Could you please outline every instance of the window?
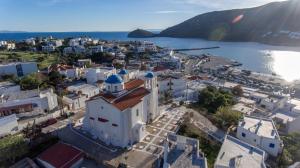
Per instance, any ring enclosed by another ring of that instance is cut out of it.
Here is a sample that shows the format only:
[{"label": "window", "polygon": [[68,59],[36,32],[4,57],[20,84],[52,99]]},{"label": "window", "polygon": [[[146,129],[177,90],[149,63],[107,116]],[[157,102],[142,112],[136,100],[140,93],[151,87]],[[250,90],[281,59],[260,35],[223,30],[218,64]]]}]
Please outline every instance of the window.
[{"label": "window", "polygon": [[269,145],[270,148],[274,148],[275,146],[275,144],[271,143]]},{"label": "window", "polygon": [[244,133],[242,133],[242,137],[246,137],[246,134]]},{"label": "window", "polygon": [[104,108],[102,105],[101,107],[102,111]]},{"label": "window", "polygon": [[118,127],[118,124],[113,123],[112,126],[117,127]]},{"label": "window", "polygon": [[108,120],[104,118],[100,118],[99,116],[98,121],[103,122],[108,122]]},{"label": "window", "polygon": [[137,108],[136,113],[137,118],[139,115],[139,110]]},{"label": "window", "polygon": [[109,92],[111,89],[109,84],[108,87]]},{"label": "window", "polygon": [[116,86],[114,86],[114,90],[117,91],[118,89],[118,87]]}]

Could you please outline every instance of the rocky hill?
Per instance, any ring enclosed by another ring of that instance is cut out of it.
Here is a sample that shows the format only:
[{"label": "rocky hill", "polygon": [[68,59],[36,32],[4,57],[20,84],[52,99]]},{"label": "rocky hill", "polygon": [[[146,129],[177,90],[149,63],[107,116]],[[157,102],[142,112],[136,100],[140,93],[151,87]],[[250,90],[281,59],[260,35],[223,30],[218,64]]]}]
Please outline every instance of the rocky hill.
[{"label": "rocky hill", "polygon": [[155,35],[155,34],[149,31],[148,31],[141,29],[137,29],[133,31],[128,34],[128,37],[133,38],[145,38],[154,37]]},{"label": "rocky hill", "polygon": [[278,45],[293,45],[300,46],[300,0],[289,0],[291,1],[275,2],[253,8],[218,11],[211,12],[199,15],[172,27],[171,27],[164,30],[157,36],[187,38],[203,38],[208,40],[225,41],[250,41]]}]

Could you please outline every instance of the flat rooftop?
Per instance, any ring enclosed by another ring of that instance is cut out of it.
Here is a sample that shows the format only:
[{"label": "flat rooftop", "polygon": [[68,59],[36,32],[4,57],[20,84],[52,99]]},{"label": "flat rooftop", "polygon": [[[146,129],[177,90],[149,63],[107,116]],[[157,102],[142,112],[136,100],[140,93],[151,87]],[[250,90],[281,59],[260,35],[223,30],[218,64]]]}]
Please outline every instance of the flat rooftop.
[{"label": "flat rooftop", "polygon": [[76,99],[78,99],[80,96],[78,94],[74,93],[71,93],[64,96],[66,97],[73,100]]},{"label": "flat rooftop", "polygon": [[242,113],[250,115],[254,110],[254,108],[249,107],[241,103],[237,103],[239,104],[235,104],[232,108],[232,110],[238,111]]},{"label": "flat rooftop", "polygon": [[33,90],[21,91],[17,92],[13,92],[6,95],[6,100],[8,101],[17,100],[31,98],[35,97],[39,97],[39,93],[37,89],[35,89]]},{"label": "flat rooftop", "polygon": [[77,83],[79,84],[72,85],[67,88],[67,90],[73,91],[77,91],[92,90],[97,89],[97,87],[93,85],[82,83]]},{"label": "flat rooftop", "polygon": [[252,92],[251,95],[252,96],[263,98],[268,98],[269,96],[269,95],[257,92]]},{"label": "flat rooftop", "polygon": [[[167,157],[167,162],[170,166],[170,168],[206,168],[206,160],[203,154],[201,154],[198,150],[198,140],[196,139],[186,137],[178,135],[170,135],[169,133],[168,143],[169,147],[169,151]],[[197,152],[199,152],[199,156],[197,156]],[[176,140],[172,139],[176,137]],[[181,148],[184,147],[184,149]]]},{"label": "flat rooftop", "polygon": [[231,136],[227,135],[222,145],[215,163],[215,166],[237,168],[264,168],[266,167],[264,163],[265,153],[264,151],[244,142],[241,141]]},{"label": "flat rooftop", "polygon": [[273,122],[272,119],[260,118],[245,116],[243,120],[239,122],[239,127],[242,127],[247,130],[251,131],[251,132],[256,134],[259,136],[270,138],[279,138],[279,135]]},{"label": "flat rooftop", "polygon": [[240,97],[238,101],[241,103],[247,104],[250,105],[257,103],[253,100],[242,97]]},{"label": "flat rooftop", "polygon": [[10,63],[6,63],[0,64],[0,66],[8,66],[20,64],[36,64],[36,62],[8,62]]},{"label": "flat rooftop", "polygon": [[6,81],[4,82],[0,82],[0,89],[4,88],[13,87],[11,86],[15,86],[17,85],[11,82]]},{"label": "flat rooftop", "polygon": [[294,106],[293,108],[297,110],[300,110],[300,100],[298,99],[291,99],[290,102],[290,104]]},{"label": "flat rooftop", "polygon": [[272,115],[272,118],[276,120],[280,120],[285,124],[289,122],[291,122],[297,118],[299,116],[291,115],[290,113],[280,112],[275,113],[277,114]]}]

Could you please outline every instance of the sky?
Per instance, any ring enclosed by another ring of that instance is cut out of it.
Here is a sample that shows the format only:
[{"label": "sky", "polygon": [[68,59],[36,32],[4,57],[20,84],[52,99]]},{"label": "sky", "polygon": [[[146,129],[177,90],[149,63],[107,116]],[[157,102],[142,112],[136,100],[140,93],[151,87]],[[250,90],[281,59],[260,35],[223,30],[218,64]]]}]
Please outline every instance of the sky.
[{"label": "sky", "polygon": [[137,28],[150,29],[164,29],[174,25],[199,14],[211,11],[238,8],[254,7],[274,1],[281,1],[279,0],[0,0],[0,30],[21,31],[44,32],[85,31],[130,31]]}]

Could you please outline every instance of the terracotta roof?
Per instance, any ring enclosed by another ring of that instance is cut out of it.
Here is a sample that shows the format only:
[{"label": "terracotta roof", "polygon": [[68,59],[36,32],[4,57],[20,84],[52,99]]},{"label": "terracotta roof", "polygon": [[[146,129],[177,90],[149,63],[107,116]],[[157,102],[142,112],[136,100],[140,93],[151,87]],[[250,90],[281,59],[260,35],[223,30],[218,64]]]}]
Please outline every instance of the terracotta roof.
[{"label": "terracotta roof", "polygon": [[149,94],[150,92],[146,89],[143,87],[142,87],[134,90],[128,94],[114,101],[113,104],[116,107],[120,110],[122,111],[126,109],[134,106],[143,100],[140,100],[145,96]]},{"label": "terracotta roof", "polygon": [[163,66],[157,66],[153,68],[153,72],[155,72],[162,71],[169,70],[169,69]]},{"label": "terracotta roof", "polygon": [[203,80],[207,80],[210,78],[206,76],[192,76],[187,78],[190,80],[199,80],[197,79]]},{"label": "terracotta roof", "polygon": [[49,72],[54,71],[65,70],[69,69],[73,69],[73,67],[68,65],[62,64],[53,64],[55,65],[51,65],[48,69],[49,69]]},{"label": "terracotta roof", "polygon": [[98,95],[97,96],[97,97],[101,96],[102,97],[107,101],[111,102],[113,100],[116,98],[117,98],[117,97],[111,94],[102,92]]},{"label": "terracotta roof", "polygon": [[125,83],[124,85],[126,90],[131,90],[136,88],[139,87],[144,84],[144,81],[140,79],[135,79],[130,81]]},{"label": "terracotta roof", "polygon": [[33,104],[32,103],[28,103],[26,104],[16,105],[12,106],[2,107],[1,106],[0,111],[10,110],[14,109],[27,108],[32,108],[33,106]]},{"label": "terracotta roof", "polygon": [[40,155],[37,158],[48,163],[52,165],[53,167],[58,168],[69,168],[83,157],[84,153],[78,149],[73,147],[70,145],[62,143],[58,143],[52,146],[46,150]]}]

